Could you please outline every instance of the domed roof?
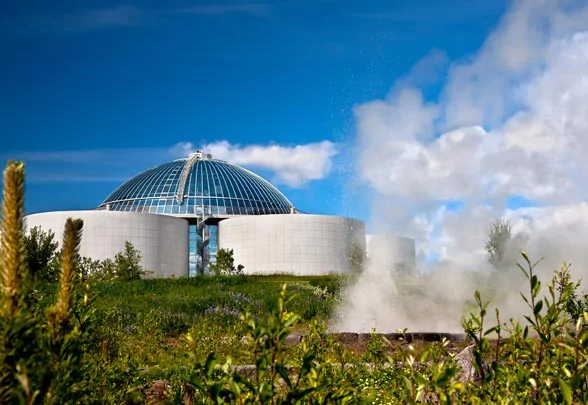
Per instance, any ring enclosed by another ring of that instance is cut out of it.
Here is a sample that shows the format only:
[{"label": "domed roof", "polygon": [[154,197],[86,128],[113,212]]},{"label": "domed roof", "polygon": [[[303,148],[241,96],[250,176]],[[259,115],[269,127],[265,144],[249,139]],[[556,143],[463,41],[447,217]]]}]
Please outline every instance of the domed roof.
[{"label": "domed roof", "polygon": [[270,183],[259,176],[245,169],[220,160],[212,159],[211,155],[199,151],[186,158],[173,161],[147,170],[135,176],[121,185],[108,196],[98,208],[119,211],[147,212],[165,214],[184,214],[188,216],[281,214],[290,213],[293,206],[287,198]]}]

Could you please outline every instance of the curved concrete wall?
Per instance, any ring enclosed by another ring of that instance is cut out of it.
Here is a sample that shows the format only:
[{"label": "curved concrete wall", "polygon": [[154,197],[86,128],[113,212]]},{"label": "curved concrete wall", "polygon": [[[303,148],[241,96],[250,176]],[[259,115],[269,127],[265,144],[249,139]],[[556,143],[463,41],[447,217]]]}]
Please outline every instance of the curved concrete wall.
[{"label": "curved concrete wall", "polygon": [[278,274],[315,275],[339,273],[346,273],[350,271],[349,258],[349,249],[353,242],[365,250],[365,223],[355,219],[335,216],[300,214],[285,214],[279,215],[247,216],[227,219],[219,223],[219,248],[234,249],[235,264],[245,265],[244,271],[249,274]]},{"label": "curved concrete wall", "polygon": [[84,222],[82,239],[80,249],[80,254],[96,260],[102,260],[113,257],[124,249],[125,241],[129,241],[141,252],[142,258],[141,264],[144,269],[153,272],[153,277],[188,276],[188,223],[185,219],[162,215],[141,213],[106,211],[62,211],[33,214],[24,218],[27,228],[39,226],[46,230],[51,229],[55,234],[57,240],[61,243],[65,221],[70,217],[75,218],[81,218]]},{"label": "curved concrete wall", "polygon": [[367,255],[369,259],[375,260],[383,265],[389,265],[391,269],[399,272],[410,273],[416,271],[416,253],[415,240],[410,238],[391,235],[389,234],[381,234],[379,235],[367,235],[366,239]]}]

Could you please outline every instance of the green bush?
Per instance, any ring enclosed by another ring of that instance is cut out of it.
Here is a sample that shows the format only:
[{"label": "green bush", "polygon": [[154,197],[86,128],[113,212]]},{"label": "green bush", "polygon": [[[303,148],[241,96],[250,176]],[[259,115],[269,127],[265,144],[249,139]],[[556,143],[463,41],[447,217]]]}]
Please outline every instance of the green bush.
[{"label": "green bush", "polygon": [[58,288],[53,303],[45,313],[29,306],[36,301],[24,299],[32,289],[33,275],[29,272],[26,261],[30,258],[23,226],[24,204],[24,164],[10,162],[4,173],[4,182],[2,216],[2,233],[0,255],[1,284],[0,309],[0,403],[51,404],[77,404],[83,395],[83,382],[87,370],[84,366],[84,347],[87,339],[90,315],[88,294],[80,288],[75,260],[80,241],[82,224],[81,220],[68,219],[65,224]]},{"label": "green bush", "polygon": [[346,283],[346,279],[341,276],[326,276],[319,278],[311,279],[309,282],[310,285],[325,290],[327,293],[336,295],[340,294]]},{"label": "green bush", "polygon": [[234,253],[233,249],[226,249],[220,248],[217,252],[215,256],[215,261],[209,265],[209,269],[210,273],[217,276],[236,275],[243,275],[244,266],[240,264],[235,267],[234,260]]},{"label": "green bush", "polygon": [[26,261],[28,270],[31,278],[36,281],[54,282],[58,280],[59,274],[59,263],[56,262],[59,244],[55,239],[54,233],[51,230],[45,231],[39,225],[31,228],[24,237],[24,241],[26,253]]}]

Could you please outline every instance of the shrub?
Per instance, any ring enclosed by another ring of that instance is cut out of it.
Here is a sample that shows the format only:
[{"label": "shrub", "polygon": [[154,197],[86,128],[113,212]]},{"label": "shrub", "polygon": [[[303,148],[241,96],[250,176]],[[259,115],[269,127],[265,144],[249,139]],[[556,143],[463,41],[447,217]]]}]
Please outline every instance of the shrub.
[{"label": "shrub", "polygon": [[85,280],[92,282],[130,281],[142,279],[150,273],[142,268],[141,263],[141,253],[130,242],[126,241],[124,250],[116,254],[114,259],[94,260],[88,257],[78,257],[78,262],[79,270]]},{"label": "shrub", "polygon": [[88,316],[87,310],[88,296],[80,293],[77,287],[76,258],[83,224],[81,220],[67,219],[65,226],[58,289],[54,303],[48,310],[46,315],[29,307],[29,301],[24,299],[31,289],[32,278],[26,267],[27,253],[23,228],[24,200],[24,164],[10,162],[4,173],[2,232],[0,259],[1,280],[0,315],[0,403],[53,404],[78,404],[83,392],[81,384],[85,376],[83,364],[84,353],[83,346],[87,336]]},{"label": "shrub", "polygon": [[56,282],[59,276],[59,264],[54,262],[58,249],[59,245],[55,239],[55,235],[51,230],[45,231],[40,226],[34,226],[24,237],[24,241],[26,252],[26,261],[28,270],[31,278],[36,281],[41,281]]},{"label": "shrub", "polygon": [[116,254],[114,260],[114,271],[117,279],[123,281],[139,280],[148,273],[142,269],[140,263],[142,258],[140,253],[130,242],[126,241],[124,251]]},{"label": "shrub", "polygon": [[230,357],[221,365],[215,352],[209,355],[204,363],[198,363],[185,381],[186,385],[214,403],[245,404],[278,404],[311,403],[322,404],[335,403],[344,404],[351,400],[352,392],[344,385],[344,374],[341,367],[335,373],[329,365],[316,362],[317,354],[314,345],[309,345],[304,342],[298,358],[294,359],[287,356],[285,346],[290,330],[299,320],[298,316],[286,310],[286,289],[284,284],[277,305],[277,311],[268,316],[266,320],[258,323],[248,314],[243,315],[242,320],[246,323],[248,330],[247,339],[255,366],[252,377],[246,376],[234,369]]},{"label": "shrub", "polygon": [[[474,342],[473,351],[479,383],[469,385],[468,398],[476,398],[476,403],[488,403],[503,402],[522,403],[530,400],[534,403],[556,403],[560,404],[583,403],[588,402],[588,378],[584,368],[588,365],[588,327],[588,314],[584,313],[574,324],[566,313],[565,305],[568,301],[573,288],[557,289],[562,280],[568,280],[569,267],[566,263],[556,272],[548,286],[547,296],[541,297],[542,285],[534,271],[537,263],[532,263],[523,251],[525,267],[518,265],[528,282],[529,293],[521,296],[529,308],[529,314],[524,317],[524,324],[511,319],[508,324],[500,321],[500,313],[496,309],[496,321],[491,327],[486,326],[487,304],[476,291],[475,297],[478,310],[464,324],[464,328],[469,338]],[[487,336],[495,335],[498,339],[492,348]],[[505,334],[508,339],[501,339]]]},{"label": "shrub", "polygon": [[210,264],[209,268],[211,273],[217,276],[222,275],[243,275],[244,266],[240,264],[235,267],[234,260],[234,253],[233,249],[224,249],[222,248],[217,251],[216,256],[216,261]]}]

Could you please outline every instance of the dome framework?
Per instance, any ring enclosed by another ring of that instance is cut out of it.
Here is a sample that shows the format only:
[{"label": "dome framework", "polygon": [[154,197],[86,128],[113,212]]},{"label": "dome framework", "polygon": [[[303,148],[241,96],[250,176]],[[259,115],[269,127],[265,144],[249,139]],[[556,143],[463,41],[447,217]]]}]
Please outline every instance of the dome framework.
[{"label": "dome framework", "polygon": [[221,160],[212,159],[211,155],[198,151],[187,158],[177,160],[151,168],[131,178],[116,189],[97,208],[118,211],[144,212],[192,217],[246,215],[283,214],[292,212],[294,208],[291,202],[269,182],[248,170]]}]

